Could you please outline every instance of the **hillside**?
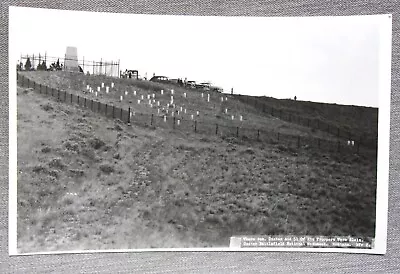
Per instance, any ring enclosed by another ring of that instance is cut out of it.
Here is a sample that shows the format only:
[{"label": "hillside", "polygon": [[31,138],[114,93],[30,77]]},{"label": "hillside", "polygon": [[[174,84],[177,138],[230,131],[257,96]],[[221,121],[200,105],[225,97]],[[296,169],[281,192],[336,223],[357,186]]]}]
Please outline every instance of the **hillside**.
[{"label": "hillside", "polygon": [[239,100],[258,109],[263,110],[269,114],[272,107],[275,111],[275,116],[279,117],[282,112],[284,121],[290,119],[297,124],[308,125],[321,130],[346,139],[361,141],[363,144],[376,149],[377,145],[378,129],[378,109],[371,107],[354,106],[322,103],[285,99],[278,99],[264,96],[260,97],[244,96],[235,96]]},{"label": "hillside", "polygon": [[[18,88],[18,247],[21,252],[87,249],[171,247],[205,247],[228,246],[230,236],[240,234],[352,235],[373,237],[375,223],[376,159],[362,155],[325,152],[315,149],[295,148],[280,144],[183,132],[165,128],[125,124],[82,108],[60,102],[26,88]],[[295,126],[291,130],[289,123],[259,115],[267,123],[285,123],[290,130],[305,134],[314,134],[309,129]],[[57,74],[49,75],[49,79],[64,79]],[[188,109],[192,104],[198,107],[194,101],[187,103]],[[31,74],[46,81],[43,75]]]},{"label": "hillside", "polygon": [[[209,93],[191,89],[186,89],[172,85],[167,85],[153,82],[127,79],[119,79],[102,76],[94,76],[64,72],[36,72],[24,72],[25,76],[38,83],[78,95],[85,96],[91,99],[128,110],[129,106],[136,113],[153,114],[161,119],[166,114],[170,119],[173,111],[177,119],[191,121],[193,117],[197,121],[199,130],[204,126],[205,130],[218,124],[221,130],[224,126],[233,128],[240,127],[246,135],[256,136],[258,128],[268,134],[275,132],[311,137],[320,137],[321,139],[335,141],[339,139],[323,131],[315,130],[309,127],[294,124],[263,113],[259,110],[228,95],[224,95],[212,92]],[[95,93],[86,93],[87,84],[95,90],[99,87],[101,91],[95,97]],[[172,96],[173,96],[175,107],[169,106]],[[132,117],[131,119],[140,121],[141,117]],[[207,102],[207,94],[210,94],[210,102]],[[148,95],[153,102],[150,107]],[[106,93],[106,86],[109,86],[109,93]],[[116,85],[111,89],[112,81]],[[161,106],[156,106],[159,100]],[[244,121],[239,121],[241,116]],[[173,95],[170,89],[174,89]],[[123,101],[119,100],[123,96]],[[156,111],[159,107],[160,112]],[[101,87],[104,82],[104,88]]]}]

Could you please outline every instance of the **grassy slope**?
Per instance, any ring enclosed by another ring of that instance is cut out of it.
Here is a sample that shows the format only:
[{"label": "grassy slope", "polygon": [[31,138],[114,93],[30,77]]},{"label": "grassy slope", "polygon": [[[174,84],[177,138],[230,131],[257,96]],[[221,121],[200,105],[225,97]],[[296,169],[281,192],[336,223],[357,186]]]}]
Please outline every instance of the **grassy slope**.
[{"label": "grassy slope", "polygon": [[232,234],[293,234],[374,236],[376,177],[376,161],[353,155],[324,154],[313,150],[294,150],[281,145],[245,142],[230,138],[224,139],[179,133],[161,129],[130,127],[65,104],[56,102],[31,92],[24,92],[19,87],[18,92],[18,246],[22,252],[55,250],[126,248],[227,246]]},{"label": "grassy slope", "polygon": [[[118,79],[102,76],[88,76],[80,74],[61,72],[35,72],[23,73],[37,82],[56,88],[73,92],[79,95],[83,95],[83,91],[86,90],[86,85],[90,85],[95,91],[103,83],[111,87],[111,82],[115,82],[115,87],[108,95],[103,88],[96,98],[94,94],[86,94],[85,96],[105,103],[114,105],[126,109],[130,106],[132,110],[138,113],[157,114],[157,106],[152,107],[145,103],[148,95],[156,94],[156,100],[160,100],[161,106],[166,106],[170,101],[171,94],[170,89],[174,89],[174,101],[178,110],[181,106],[188,111],[186,114],[180,113],[179,117],[189,121],[193,113],[199,123],[199,128],[203,127],[200,123],[204,122],[212,127],[217,123],[221,126],[241,127],[250,129],[252,130],[242,132],[252,136],[256,136],[255,128],[264,130],[296,135],[318,137],[329,140],[337,140],[336,137],[322,131],[317,131],[309,128],[284,121],[263,113],[253,107],[239,101],[228,95],[223,95],[229,98],[227,101],[221,102],[221,94],[210,92],[210,103],[207,103],[207,93],[202,97],[200,91],[188,89],[146,81],[140,81],[128,79]],[[136,100],[141,99],[141,95],[144,95],[145,100],[138,104]],[[244,122],[239,122],[239,115],[243,116]],[[133,90],[137,90],[137,96],[133,95]],[[235,120],[231,121],[231,115],[235,115]],[[125,98],[123,102],[120,102],[121,95]],[[200,111],[200,117],[196,117],[197,111]],[[160,89],[164,89],[164,94],[161,95]],[[187,92],[187,99],[182,95]],[[125,91],[128,91],[128,96],[125,96]],[[225,115],[225,109],[229,110]],[[159,115],[165,115],[165,112]],[[170,109],[169,116],[172,110]]]},{"label": "grassy slope", "polygon": [[[360,136],[366,141],[370,139],[376,139],[378,135],[378,108],[356,106],[332,104],[320,103],[304,101],[298,101],[283,99],[281,100],[270,97],[262,97],[249,97],[249,103],[254,104],[254,98],[260,104],[259,107],[263,104],[276,109],[282,109],[283,112],[289,113],[303,118],[312,120],[316,119],[322,122],[338,128],[343,132],[350,132],[357,141]],[[248,96],[242,96],[242,100],[246,101]]]}]

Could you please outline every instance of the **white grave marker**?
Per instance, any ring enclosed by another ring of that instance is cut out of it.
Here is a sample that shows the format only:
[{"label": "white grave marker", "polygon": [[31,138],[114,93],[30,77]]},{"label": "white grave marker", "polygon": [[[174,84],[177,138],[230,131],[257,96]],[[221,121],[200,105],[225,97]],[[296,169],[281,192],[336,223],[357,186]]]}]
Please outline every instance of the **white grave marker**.
[{"label": "white grave marker", "polygon": [[232,120],[234,120],[234,115],[232,115]]},{"label": "white grave marker", "polygon": [[98,94],[96,91],[95,94],[96,98]]},{"label": "white grave marker", "polygon": [[151,100],[149,100],[149,105],[151,105]]},{"label": "white grave marker", "polygon": [[104,83],[103,84],[102,82],[101,87],[104,88]]},{"label": "white grave marker", "polygon": [[136,96],[136,90],[134,90],[134,96]]},{"label": "white grave marker", "polygon": [[138,104],[140,104],[140,101],[142,100],[138,100]]},{"label": "white grave marker", "polygon": [[180,113],[178,109],[177,115],[181,114]]},{"label": "white grave marker", "polygon": [[160,101],[157,101],[157,106],[160,106]]},{"label": "white grave marker", "polygon": [[183,111],[183,107],[180,107],[180,111],[182,112]]},{"label": "white grave marker", "polygon": [[97,87],[97,91],[100,92],[100,87]]},{"label": "white grave marker", "polygon": [[167,120],[167,118],[165,114],[164,116],[164,122],[168,121]]},{"label": "white grave marker", "polygon": [[111,83],[111,88],[114,88],[114,82]]},{"label": "white grave marker", "polygon": [[90,86],[88,84],[86,89],[89,90]]},{"label": "white grave marker", "polygon": [[144,100],[144,95],[141,95],[141,100]]},{"label": "white grave marker", "polygon": [[222,96],[221,98],[221,102],[225,101],[224,100]]},{"label": "white grave marker", "polygon": [[194,115],[192,113],[191,117],[192,121],[194,119]]},{"label": "white grave marker", "polygon": [[161,90],[161,95],[163,95],[163,90]]},{"label": "white grave marker", "polygon": [[197,111],[197,116],[199,116],[199,111]]},{"label": "white grave marker", "polygon": [[120,101],[124,100],[123,99],[123,96],[120,96]]},{"label": "white grave marker", "polygon": [[155,98],[155,94],[153,92],[152,96],[154,100]]},{"label": "white grave marker", "polygon": [[229,98],[225,97],[225,101],[227,101],[227,99]]},{"label": "white grave marker", "polygon": [[179,127],[180,123],[180,120],[177,120],[177,124]]},{"label": "white grave marker", "polygon": [[157,113],[159,114],[160,113],[160,109],[157,109]]},{"label": "white grave marker", "polygon": [[185,115],[187,112],[187,110],[185,108],[184,111]]},{"label": "white grave marker", "polygon": [[125,95],[127,96],[128,95],[128,91],[125,91]]},{"label": "white grave marker", "polygon": [[201,94],[202,98],[204,98],[204,93]]},{"label": "white grave marker", "polygon": [[240,121],[243,121],[243,117],[244,116],[240,115]]},{"label": "white grave marker", "polygon": [[171,116],[174,117],[174,112],[171,112]]},{"label": "white grave marker", "polygon": [[354,146],[355,143],[354,140],[350,141],[352,142],[352,146]]},{"label": "white grave marker", "polygon": [[226,107],[225,112],[226,115],[228,113],[228,109]]},{"label": "white grave marker", "polygon": [[186,93],[184,93],[184,97],[186,98]]},{"label": "white grave marker", "polygon": [[171,94],[174,94],[174,90],[172,88],[171,90]]}]

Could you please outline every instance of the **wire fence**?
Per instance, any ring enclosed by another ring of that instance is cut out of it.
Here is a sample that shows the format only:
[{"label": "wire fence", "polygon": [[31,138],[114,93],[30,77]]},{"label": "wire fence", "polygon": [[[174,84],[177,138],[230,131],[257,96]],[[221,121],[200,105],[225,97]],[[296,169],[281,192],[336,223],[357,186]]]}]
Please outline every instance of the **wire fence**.
[{"label": "wire fence", "polygon": [[312,118],[300,116],[277,108],[272,107],[260,101],[259,98],[240,95],[234,95],[237,99],[245,103],[253,106],[260,111],[261,111],[270,115],[289,122],[326,132],[338,138],[343,138],[347,140],[355,140],[358,144],[377,150],[377,136],[371,136],[365,133],[360,135],[323,121],[317,118]]},{"label": "wire fence", "polygon": [[[83,57],[82,59],[76,59],[69,57],[66,55],[63,57],[55,57],[39,54],[33,54],[31,55],[21,55],[17,68],[19,70],[69,70],[78,71],[78,73],[81,68],[81,72],[96,75],[104,75],[114,77],[119,77],[120,71],[120,65],[119,61],[106,61],[101,58],[100,61],[87,60]],[[26,65],[29,58],[30,66]]]},{"label": "wire fence", "polygon": [[78,106],[111,119],[118,119],[125,123],[141,126],[157,128],[165,128],[190,133],[201,134],[209,136],[213,135],[223,138],[236,138],[245,141],[250,141],[265,142],[286,145],[282,149],[314,148],[323,151],[331,152],[363,154],[369,156],[376,157],[377,150],[372,149],[364,146],[359,142],[350,143],[344,140],[333,141],[315,137],[285,134],[275,131],[269,131],[261,129],[236,126],[229,126],[216,123],[215,124],[205,121],[199,121],[195,119],[188,119],[181,116],[167,116],[163,114],[149,113],[137,113],[133,107],[123,108],[97,100],[91,99],[83,95],[79,95],[37,83],[24,75],[17,73],[17,84],[22,87],[31,88],[40,94],[52,97],[59,101]]}]

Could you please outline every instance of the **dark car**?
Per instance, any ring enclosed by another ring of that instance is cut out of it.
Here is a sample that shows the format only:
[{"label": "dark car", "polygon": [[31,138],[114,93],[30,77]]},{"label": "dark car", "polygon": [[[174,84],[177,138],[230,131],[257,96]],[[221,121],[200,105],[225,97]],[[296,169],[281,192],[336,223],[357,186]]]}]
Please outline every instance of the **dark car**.
[{"label": "dark car", "polygon": [[155,82],[169,82],[169,78],[165,76],[153,76],[150,80],[150,81]]},{"label": "dark car", "polygon": [[196,88],[196,82],[194,81],[187,81],[186,83],[186,87],[191,88]]},{"label": "dark car", "polygon": [[211,84],[207,82],[202,82],[204,83],[196,84],[196,88],[199,89],[201,89],[207,91],[211,90]]}]

